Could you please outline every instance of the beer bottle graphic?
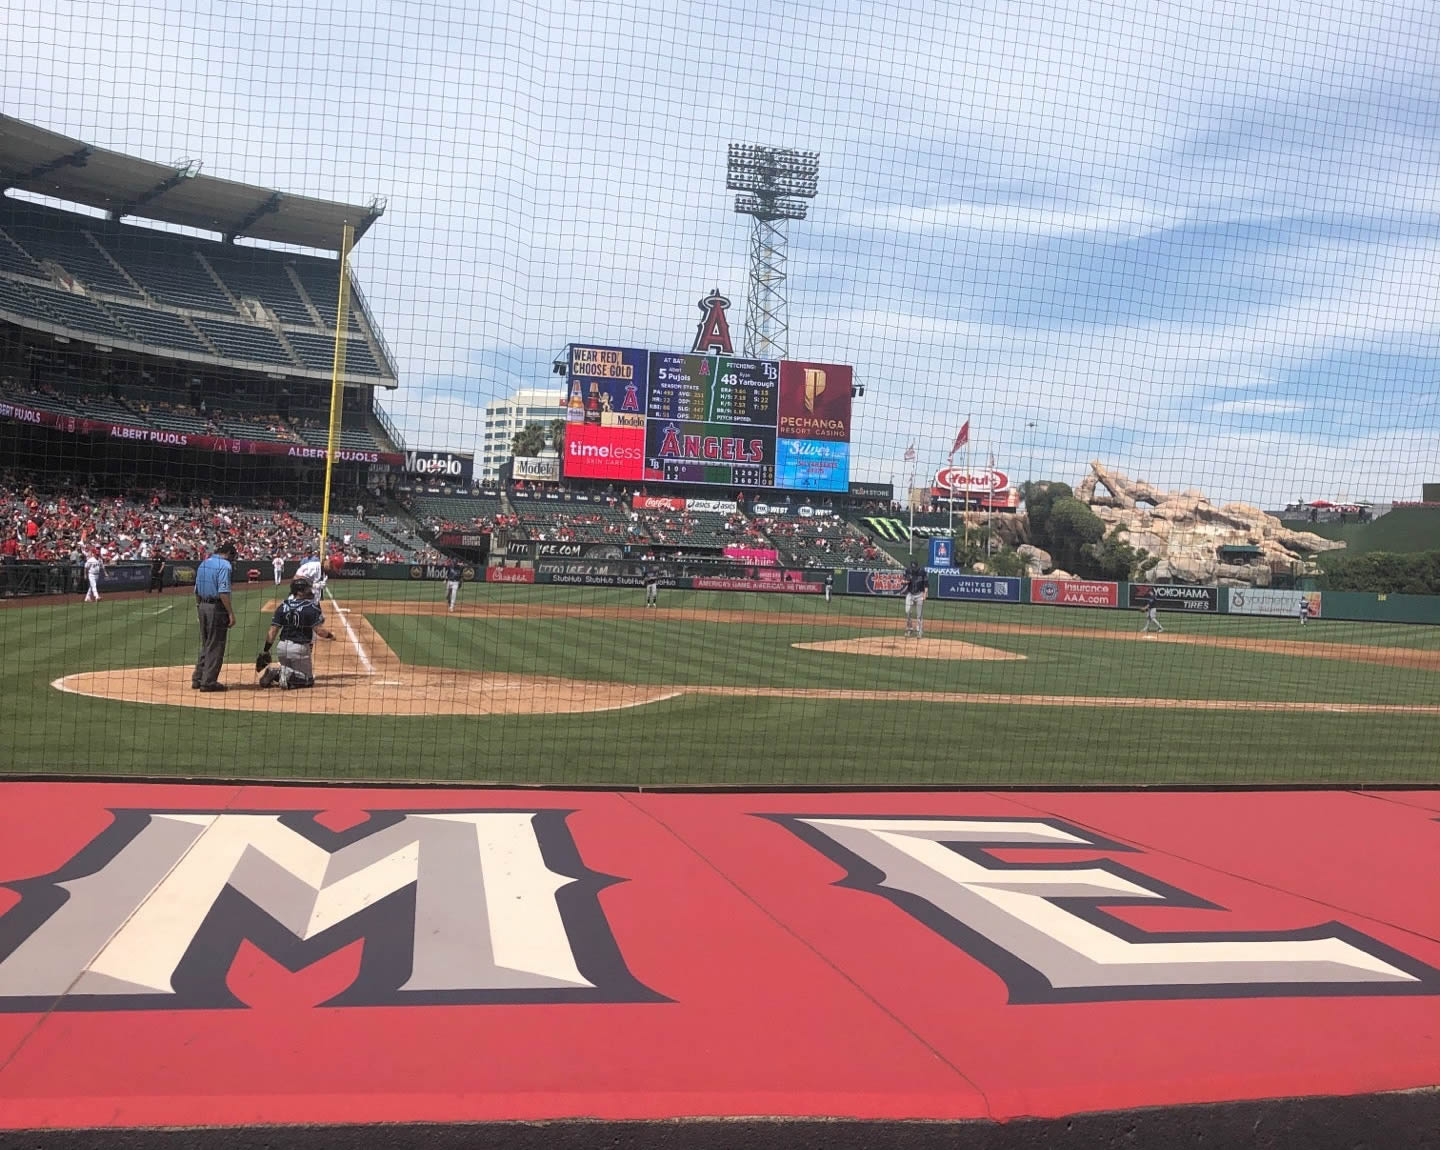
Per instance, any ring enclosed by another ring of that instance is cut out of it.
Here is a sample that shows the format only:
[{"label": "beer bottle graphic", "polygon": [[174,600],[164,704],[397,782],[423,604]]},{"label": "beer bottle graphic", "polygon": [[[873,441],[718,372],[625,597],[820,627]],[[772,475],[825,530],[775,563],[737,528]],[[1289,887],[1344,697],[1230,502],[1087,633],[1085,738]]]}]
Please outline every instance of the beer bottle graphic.
[{"label": "beer bottle graphic", "polygon": [[601,420],[601,409],[599,397],[598,382],[592,379],[589,388],[589,393],[585,401],[585,410],[584,421],[588,424],[599,424]]},{"label": "beer bottle graphic", "polygon": [[584,421],[584,406],[580,382],[577,378],[572,383],[571,391],[567,406],[567,422],[579,423]]}]

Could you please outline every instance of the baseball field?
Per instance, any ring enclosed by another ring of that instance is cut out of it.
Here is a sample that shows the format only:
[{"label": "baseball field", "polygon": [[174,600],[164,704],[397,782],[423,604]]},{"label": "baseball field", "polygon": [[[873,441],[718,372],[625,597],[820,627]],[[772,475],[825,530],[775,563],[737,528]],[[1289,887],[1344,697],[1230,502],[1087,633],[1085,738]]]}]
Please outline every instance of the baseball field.
[{"label": "baseball field", "polygon": [[902,607],[893,599],[662,591],[659,609],[645,610],[641,591],[467,584],[450,614],[439,583],[334,582],[326,610],[339,639],[315,646],[319,685],[311,691],[260,691],[252,667],[277,590],[269,585],[238,589],[221,695],[188,690],[197,632],[188,594],[23,603],[0,611],[0,770],[169,776],[337,778],[567,784],[1115,784],[1343,782],[1437,782],[1440,727],[1440,629],[1385,624],[1167,614],[1165,636],[1141,637],[1137,612],[928,603],[925,639],[903,639]]}]

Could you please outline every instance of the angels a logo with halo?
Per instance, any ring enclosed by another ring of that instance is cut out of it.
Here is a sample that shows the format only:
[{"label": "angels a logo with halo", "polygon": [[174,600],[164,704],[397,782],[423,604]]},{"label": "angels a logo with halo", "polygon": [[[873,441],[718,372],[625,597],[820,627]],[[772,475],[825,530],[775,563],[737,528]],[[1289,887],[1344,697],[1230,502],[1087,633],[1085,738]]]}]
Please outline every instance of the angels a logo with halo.
[{"label": "angels a logo with halo", "polygon": [[697,326],[697,334],[691,349],[694,354],[720,353],[727,355],[733,354],[733,345],[726,312],[732,302],[715,287],[710,294],[698,301],[697,306],[702,312],[702,319]]}]

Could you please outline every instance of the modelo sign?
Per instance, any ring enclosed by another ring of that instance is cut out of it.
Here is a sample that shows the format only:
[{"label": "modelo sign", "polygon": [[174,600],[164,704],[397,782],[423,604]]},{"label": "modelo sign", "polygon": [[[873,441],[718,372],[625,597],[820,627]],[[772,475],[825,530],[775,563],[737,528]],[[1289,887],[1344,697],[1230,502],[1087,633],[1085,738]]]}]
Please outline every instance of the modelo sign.
[{"label": "modelo sign", "polygon": [[404,454],[404,469],[407,474],[417,477],[441,479],[457,484],[469,484],[473,474],[473,457],[449,452],[419,451],[411,450]]},{"label": "modelo sign", "polygon": [[990,492],[998,492],[1008,489],[1010,479],[1006,473],[994,469],[974,471],[953,467],[946,467],[938,470],[935,477],[935,484],[938,489],[951,491]]}]

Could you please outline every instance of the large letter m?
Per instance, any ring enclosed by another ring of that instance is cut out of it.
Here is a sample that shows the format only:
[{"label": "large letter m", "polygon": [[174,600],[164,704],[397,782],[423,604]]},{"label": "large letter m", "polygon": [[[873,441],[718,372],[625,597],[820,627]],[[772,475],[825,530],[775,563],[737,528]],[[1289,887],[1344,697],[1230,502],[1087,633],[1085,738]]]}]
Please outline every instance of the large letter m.
[{"label": "large letter m", "polygon": [[629,974],[600,909],[596,894],[614,880],[585,868],[567,828],[565,810],[381,811],[346,831],[329,831],[309,813],[164,812],[117,810],[112,825],[56,873],[8,884],[22,897],[0,920],[0,1011],[208,1008],[243,1006],[226,987],[226,975],[245,940],[293,971],[363,938],[356,981],[326,1005],[656,1000]]}]

